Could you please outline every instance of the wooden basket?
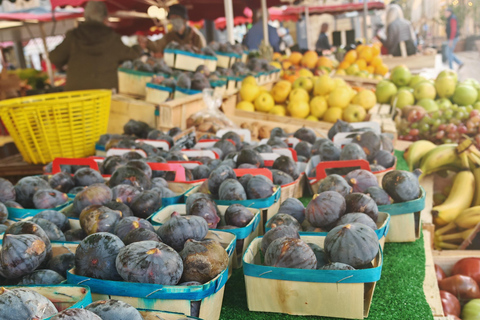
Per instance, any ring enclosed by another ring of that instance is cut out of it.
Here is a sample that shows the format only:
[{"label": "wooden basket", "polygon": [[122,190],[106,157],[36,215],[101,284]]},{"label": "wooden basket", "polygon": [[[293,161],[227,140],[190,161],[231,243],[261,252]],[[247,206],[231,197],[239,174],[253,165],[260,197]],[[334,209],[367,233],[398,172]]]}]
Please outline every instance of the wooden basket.
[{"label": "wooden basket", "polygon": [[166,49],[164,52],[164,59],[167,65],[171,68],[195,72],[199,66],[204,65],[212,72],[216,71],[217,63],[217,59],[216,57],[198,54],[195,54],[190,52],[178,50]]},{"label": "wooden basket", "polygon": [[234,63],[241,60],[242,59],[241,55],[235,54],[236,53],[232,53],[214,52],[216,53],[217,61],[217,67],[224,68],[226,69],[231,68]]},{"label": "wooden basket", "polygon": [[152,83],[151,84],[150,82],[146,84],[146,99],[145,97],[146,102],[154,103],[156,104],[161,103],[166,101],[172,96],[173,90],[172,88]]},{"label": "wooden basket", "polygon": [[146,85],[151,81],[154,74],[152,73],[142,72],[123,68],[119,68],[118,71],[119,89],[119,93],[132,95],[142,97],[146,97]]}]

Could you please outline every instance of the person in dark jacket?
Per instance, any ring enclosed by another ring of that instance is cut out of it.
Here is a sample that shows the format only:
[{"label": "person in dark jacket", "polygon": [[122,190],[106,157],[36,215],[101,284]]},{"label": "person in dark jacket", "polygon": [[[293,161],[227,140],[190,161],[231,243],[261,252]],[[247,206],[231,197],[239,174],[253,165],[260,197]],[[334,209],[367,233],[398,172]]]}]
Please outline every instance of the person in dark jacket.
[{"label": "person in dark jacket", "polygon": [[[246,34],[243,40],[243,44],[250,50],[258,50],[261,43],[264,38],[263,27],[263,23],[262,16],[259,10],[257,13],[257,20]],[[280,42],[281,40],[279,36],[276,28],[268,24],[268,32],[269,42],[275,53],[280,51]]]},{"label": "person in dark jacket", "polygon": [[189,45],[197,49],[201,49],[206,46],[206,41],[201,32],[194,28],[188,26],[188,12],[185,6],[177,4],[169,7],[168,18],[172,25],[172,29],[160,39],[154,42],[147,40],[147,48],[156,53],[162,53],[167,45],[172,42],[176,42],[181,45]]},{"label": "person in dark jacket", "polygon": [[123,61],[136,59],[140,54],[140,52],[123,44],[119,35],[104,23],[108,17],[108,12],[104,2],[99,2],[91,1],[86,4],[84,15],[86,21],[73,30],[68,31],[63,42],[54,49],[49,55],[51,62],[60,70],[66,67],[67,77],[65,91],[97,89],[118,89],[118,83],[117,69]]},{"label": "person in dark jacket", "polygon": [[331,46],[329,42],[329,39],[326,33],[328,30],[329,26],[326,22],[321,25],[321,29],[319,37],[316,43],[316,50],[322,52],[327,50],[331,50]]},{"label": "person in dark jacket", "polygon": [[408,20],[404,19],[403,11],[399,5],[395,4],[389,6],[387,11],[386,38],[379,37],[380,40],[387,49],[389,54],[396,56],[402,56],[401,43],[404,42],[405,44],[407,57],[416,53],[416,37],[411,24]]},{"label": "person in dark jacket", "polygon": [[447,18],[446,25],[446,31],[448,43],[447,44],[447,54],[449,66],[450,69],[453,69],[453,61],[459,65],[459,71],[463,67],[463,63],[454,53],[454,51],[459,39],[459,31],[457,18],[450,7],[445,10],[445,17]]}]

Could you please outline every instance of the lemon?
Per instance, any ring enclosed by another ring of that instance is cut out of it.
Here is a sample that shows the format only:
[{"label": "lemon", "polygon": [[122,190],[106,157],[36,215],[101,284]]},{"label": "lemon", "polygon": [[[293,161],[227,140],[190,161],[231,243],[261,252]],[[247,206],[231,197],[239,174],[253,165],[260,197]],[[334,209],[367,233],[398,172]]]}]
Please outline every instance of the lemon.
[{"label": "lemon", "polygon": [[247,84],[242,84],[242,86],[240,90],[240,96],[243,101],[253,102],[259,95],[261,92],[260,88],[255,84],[245,83]]},{"label": "lemon", "polygon": [[345,108],[349,105],[351,98],[351,89],[346,87],[338,87],[333,90],[330,94],[328,98],[328,103],[329,107],[339,108],[343,109]]},{"label": "lemon", "polygon": [[355,95],[352,101],[353,104],[359,105],[363,107],[364,109],[368,110],[374,107],[377,102],[376,95],[370,90],[362,90]]},{"label": "lemon", "polygon": [[298,73],[300,77],[305,77],[312,78],[314,77],[313,73],[309,70],[305,68],[301,68],[303,69],[299,70],[299,73]]},{"label": "lemon", "polygon": [[290,101],[287,108],[291,116],[295,118],[306,118],[310,113],[310,107],[308,101],[300,100],[296,100],[294,101]]},{"label": "lemon", "polygon": [[335,83],[335,88],[340,87],[351,87],[341,78],[335,78],[333,79]]},{"label": "lemon", "polygon": [[322,117],[328,108],[327,99],[323,96],[315,96],[310,102],[311,115],[317,118],[322,118]]},{"label": "lemon", "polygon": [[316,82],[315,80],[314,89],[314,95],[317,96],[329,94],[330,92],[334,90],[335,86],[335,82],[329,75],[325,74],[325,75],[320,76]]},{"label": "lemon", "polygon": [[343,109],[341,108],[340,108],[335,107],[327,109],[327,110],[323,116],[323,120],[327,122],[334,123],[338,120],[342,120]]},{"label": "lemon", "polygon": [[258,85],[256,80],[255,77],[252,76],[249,76],[245,77],[242,81],[242,86],[246,84],[257,85]]},{"label": "lemon", "polygon": [[268,112],[271,114],[279,115],[282,116],[286,116],[286,108],[284,106],[280,105],[276,105]]},{"label": "lemon", "polygon": [[236,108],[241,110],[253,112],[255,111],[254,105],[250,102],[246,101],[240,101],[236,106]]},{"label": "lemon", "polygon": [[319,121],[318,118],[314,117],[316,116],[310,115],[306,118],[306,120],[313,121]]},{"label": "lemon", "polygon": [[264,112],[268,112],[274,107],[275,103],[275,102],[272,96],[267,92],[263,92],[255,99],[254,103],[255,109],[258,111]]},{"label": "lemon", "polygon": [[310,99],[310,97],[308,93],[305,89],[301,88],[296,88],[290,91],[289,98],[290,102],[295,101],[306,101],[308,105],[308,103]]}]

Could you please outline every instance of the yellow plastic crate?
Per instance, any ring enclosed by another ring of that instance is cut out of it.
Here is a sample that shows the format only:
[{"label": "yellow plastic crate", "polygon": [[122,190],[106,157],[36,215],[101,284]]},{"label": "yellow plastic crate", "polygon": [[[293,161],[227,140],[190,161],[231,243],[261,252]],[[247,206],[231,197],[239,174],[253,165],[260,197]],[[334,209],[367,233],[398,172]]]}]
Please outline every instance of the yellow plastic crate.
[{"label": "yellow plastic crate", "polygon": [[111,99],[111,90],[88,90],[49,94],[0,101],[0,115],[6,127],[23,157],[26,162],[37,164],[42,163],[47,163],[58,157],[79,158],[95,155],[95,142],[99,139],[100,135],[105,134],[107,130]]}]

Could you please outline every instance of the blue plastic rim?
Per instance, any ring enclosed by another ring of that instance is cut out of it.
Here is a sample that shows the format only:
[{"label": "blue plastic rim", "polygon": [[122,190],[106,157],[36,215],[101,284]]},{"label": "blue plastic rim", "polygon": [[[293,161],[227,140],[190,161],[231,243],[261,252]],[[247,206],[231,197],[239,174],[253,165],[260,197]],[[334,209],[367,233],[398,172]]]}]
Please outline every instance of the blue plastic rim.
[{"label": "blue plastic rim", "polygon": [[[158,311],[146,309],[141,308],[137,308],[138,311],[148,313],[161,313],[161,315],[165,314],[182,316],[183,319],[187,319],[202,320],[202,319],[196,317],[190,316],[186,316],[185,314],[181,313],[165,311]],[[162,319],[160,318],[159,318],[157,319]],[[156,314],[154,315],[157,316]]]},{"label": "blue plastic rim", "polygon": [[168,286],[155,284],[139,283],[120,281],[103,280],[76,275],[73,268],[67,272],[67,280],[69,284],[78,284],[87,285],[93,293],[118,296],[132,297],[148,299],[183,300],[198,301],[208,297],[216,293],[223,288],[227,281],[228,277],[228,267],[214,279],[202,285],[196,286]]},{"label": "blue plastic rim", "polygon": [[[390,225],[390,216],[391,215],[386,212],[383,213],[387,214],[387,218],[382,228],[381,228],[374,230],[379,240],[383,237],[386,237],[388,233]],[[329,233],[327,232],[313,232],[299,231],[300,236],[301,235],[308,236],[325,236]],[[270,221],[273,217],[272,218],[268,220],[265,224],[265,232],[269,231],[272,228],[267,228],[267,226]]]},{"label": "blue plastic rim", "polygon": [[173,89],[169,87],[164,86],[150,82],[146,84],[146,87],[149,88],[155,89],[157,90],[166,91],[170,93],[173,92]]},{"label": "blue plastic rim", "polygon": [[411,201],[400,203],[395,203],[388,205],[377,206],[379,211],[390,213],[389,214],[392,216],[413,213],[422,211],[425,207],[426,192],[423,187],[419,187],[421,188],[421,194],[420,198]]},{"label": "blue plastic rim", "polygon": [[140,76],[147,77],[151,77],[156,74],[154,73],[144,72],[135,70],[122,68],[118,68],[119,73],[120,72],[123,72],[128,74]]},{"label": "blue plastic rim", "polygon": [[207,60],[211,60],[215,61],[219,60],[216,57],[212,56],[205,55],[192,53],[191,52],[173,49],[165,49],[164,52],[164,54],[168,53],[173,54],[178,54],[192,57]]},{"label": "blue plastic rim", "polygon": [[243,57],[239,54],[233,53],[224,53],[226,52],[215,51],[215,53],[216,55],[229,57],[241,59]]},{"label": "blue plastic rim", "polygon": [[71,204],[73,203],[73,199],[69,197],[68,201],[65,203],[61,205],[51,209],[21,209],[9,207],[7,207],[8,212],[10,220],[19,221],[28,217],[32,217],[41,212],[46,210],[50,210],[59,211]]},{"label": "blue plastic rim", "polygon": [[245,261],[245,255],[252,250],[252,245],[263,237],[258,237],[250,244],[243,257],[243,268],[245,276],[268,279],[304,282],[327,283],[335,283],[339,284],[350,283],[370,283],[380,280],[383,263],[383,250],[379,244],[379,253],[380,264],[375,268],[352,270],[318,270],[304,269],[282,268],[253,264]]}]

